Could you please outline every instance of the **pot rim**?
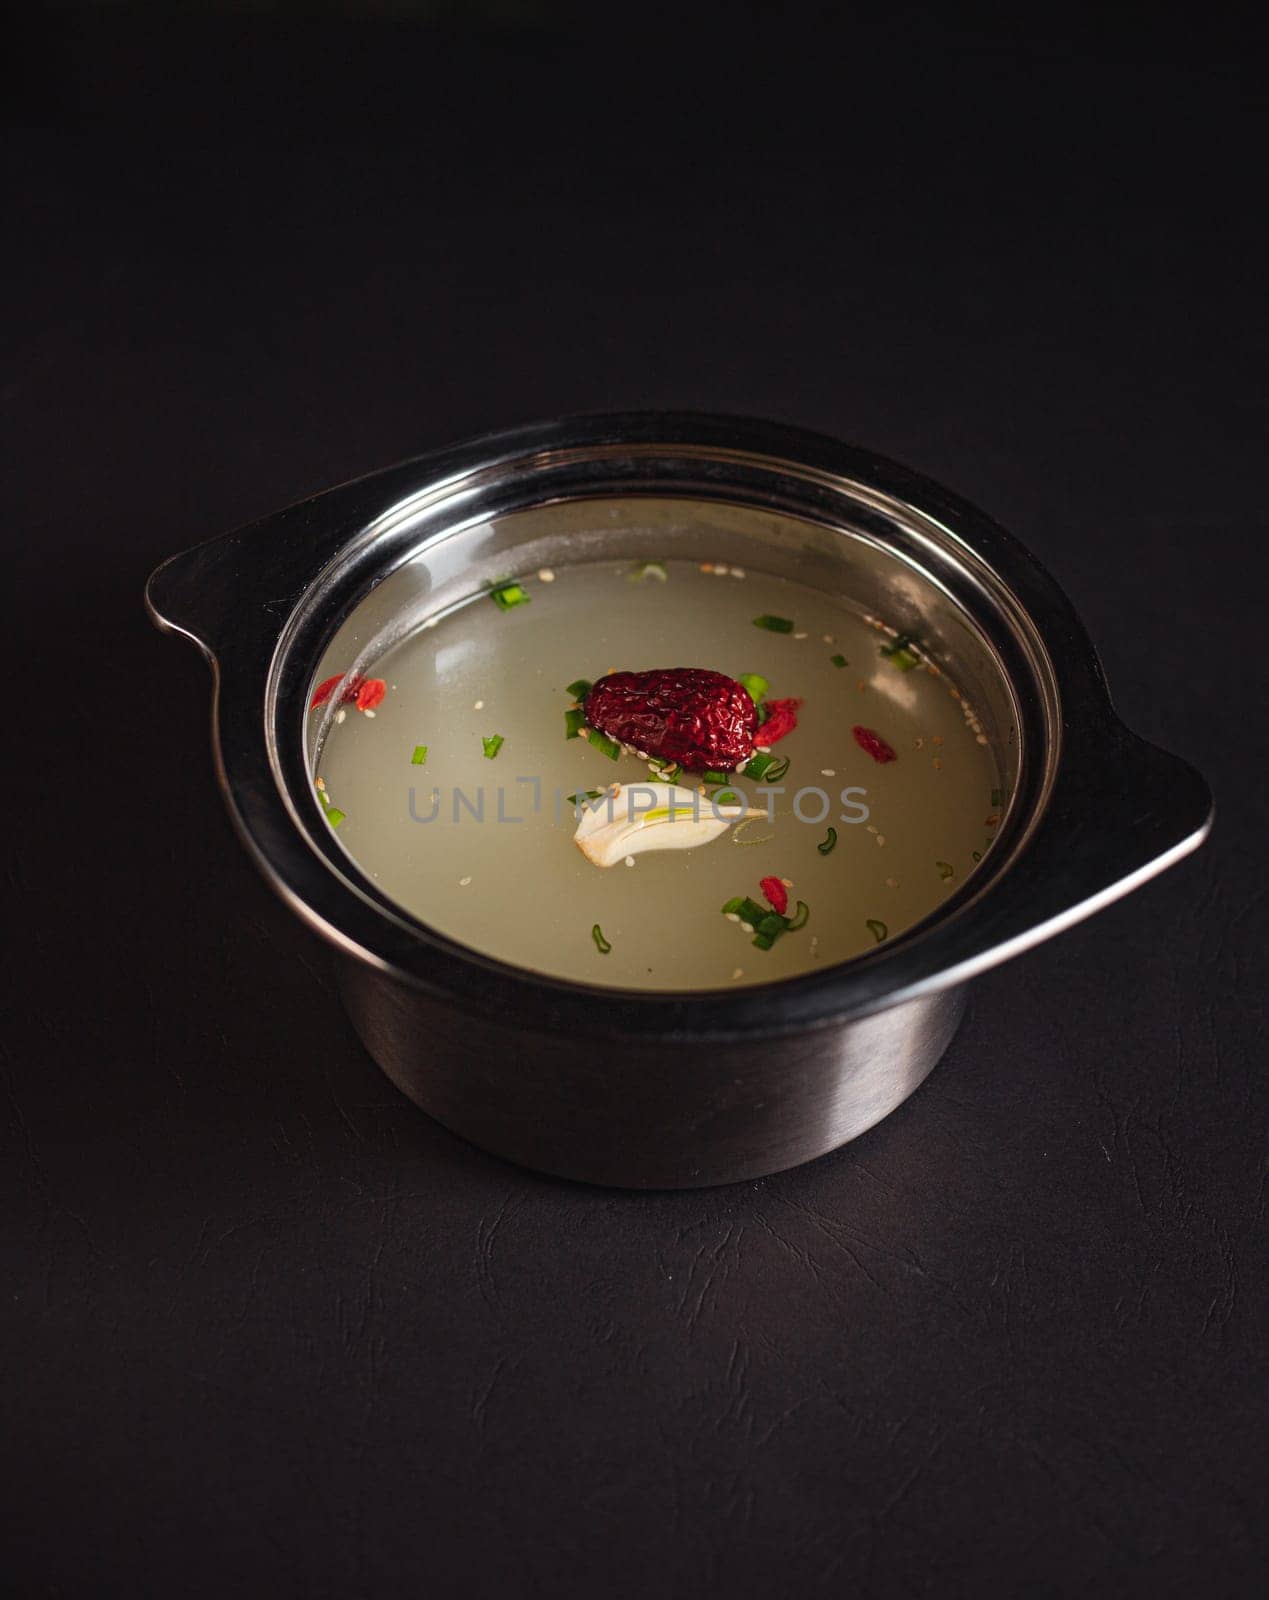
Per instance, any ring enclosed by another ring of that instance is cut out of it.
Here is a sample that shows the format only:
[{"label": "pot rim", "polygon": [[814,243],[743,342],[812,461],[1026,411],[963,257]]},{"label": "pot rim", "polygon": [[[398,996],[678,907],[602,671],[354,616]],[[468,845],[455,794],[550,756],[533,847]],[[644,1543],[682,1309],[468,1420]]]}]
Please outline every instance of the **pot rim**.
[{"label": "pot rim", "polygon": [[[582,1039],[634,1036],[674,1043],[767,1038],[841,1023],[963,981],[1050,936],[1136,887],[1198,846],[1211,826],[1211,795],[1193,768],[1129,733],[1113,710],[1095,651],[1066,595],[1029,552],[985,514],[928,479],[873,453],[788,425],[702,413],[641,412],[579,416],[492,433],[353,481],[169,559],[150,576],[146,605],[158,628],[189,637],[214,669],[213,748],[218,776],[234,825],[265,876],[306,922],[344,952],[461,1010],[497,1013],[507,1025]],[[441,536],[465,516],[490,515],[488,496],[510,484],[531,495],[509,510],[584,493],[693,495],[665,476],[681,467],[702,498],[803,497],[801,514],[831,525],[833,509],[868,497],[936,542],[986,604],[998,607],[1019,654],[1002,669],[1024,724],[1022,773],[999,837],[977,871],[936,912],[871,953],[813,972],[730,991],[636,991],[576,983],[502,963],[432,930],[385,897],[336,843],[314,797],[301,734],[313,668],[335,623],[397,559],[420,548],[429,518]],[[701,474],[714,473],[713,496],[703,493]]]}]

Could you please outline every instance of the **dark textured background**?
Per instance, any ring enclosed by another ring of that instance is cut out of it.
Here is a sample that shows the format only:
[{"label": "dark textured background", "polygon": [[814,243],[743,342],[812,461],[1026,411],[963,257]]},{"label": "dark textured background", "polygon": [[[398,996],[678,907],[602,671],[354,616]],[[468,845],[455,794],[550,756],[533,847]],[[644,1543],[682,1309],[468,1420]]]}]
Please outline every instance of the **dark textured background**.
[{"label": "dark textured background", "polygon": [[[1023,32],[983,8],[953,26],[915,12],[699,24],[639,11],[609,40],[574,8],[394,6],[351,26],[332,7],[244,7],[230,20],[55,8],[17,56],[6,150],[5,550],[9,776],[0,1411],[4,1579],[29,1595],[1250,1595],[1263,1509],[1257,1497],[1264,948],[1265,213],[1254,152],[1265,130],[1249,39],[1234,21],[1066,15]],[[584,408],[664,406],[744,410],[835,432],[907,461],[983,505],[1037,550],[1086,615],[1125,719],[1208,774],[1220,814],[1209,846],[1140,894],[978,983],[972,1014],[942,1066],[909,1105],[853,1146],[808,1168],[737,1189],[660,1196],[588,1191],[511,1170],[432,1125],[388,1087],[344,1023],[320,948],[259,882],[226,826],[207,755],[207,669],[144,622],[142,581],[164,555],[332,482],[480,429]]]}]

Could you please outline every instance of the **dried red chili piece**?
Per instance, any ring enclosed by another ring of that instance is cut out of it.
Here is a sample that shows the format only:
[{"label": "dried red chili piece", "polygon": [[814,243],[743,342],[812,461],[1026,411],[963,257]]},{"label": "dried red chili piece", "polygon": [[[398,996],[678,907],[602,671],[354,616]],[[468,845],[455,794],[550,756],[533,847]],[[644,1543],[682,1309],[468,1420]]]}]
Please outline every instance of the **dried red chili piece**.
[{"label": "dried red chili piece", "polygon": [[896,760],[896,753],[890,745],[874,731],[856,724],[851,731],[857,744],[878,763],[883,764]]},{"label": "dried red chili piece", "polygon": [[733,771],[745,763],[752,753],[758,713],[752,697],[739,682],[718,672],[683,667],[639,672],[620,672],[606,675],[594,684],[584,700],[586,722],[619,743],[631,745],[647,755],[679,763],[688,771]]},{"label": "dried red chili piece", "polygon": [[762,748],[768,748],[797,728],[797,713],[802,703],[800,699],[786,698],[766,701],[767,717],[756,732],[755,743]]},{"label": "dried red chili piece", "polygon": [[788,902],[788,894],[787,889],[782,880],[776,877],[765,877],[760,882],[760,887],[764,896],[768,901],[776,913],[782,916],[787,912]]},{"label": "dried red chili piece", "polygon": [[385,696],[387,686],[385,680],[375,678],[366,680],[360,684],[355,697],[357,709],[364,712],[374,709],[381,703]]}]

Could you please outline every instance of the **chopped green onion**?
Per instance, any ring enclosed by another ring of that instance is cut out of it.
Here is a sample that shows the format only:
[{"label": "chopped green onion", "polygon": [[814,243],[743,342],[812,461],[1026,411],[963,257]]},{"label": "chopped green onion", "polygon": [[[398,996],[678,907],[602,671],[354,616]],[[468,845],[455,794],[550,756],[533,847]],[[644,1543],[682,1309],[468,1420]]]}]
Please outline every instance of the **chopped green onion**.
[{"label": "chopped green onion", "polygon": [[830,659],[832,665],[837,668],[844,668],[849,665],[847,658],[843,655],[839,653],[833,655]]},{"label": "chopped green onion", "polygon": [[975,850],[971,852],[972,860],[977,863],[981,861],[982,855],[980,851]]},{"label": "chopped green onion", "polygon": [[570,803],[576,806],[599,798],[603,792],[597,788],[584,791],[580,791],[568,796]]},{"label": "chopped green onion", "polygon": [[760,752],[751,758],[741,770],[743,776],[757,780],[766,779],[773,782],[778,781],[786,775],[789,769],[788,757],[777,757],[768,752]]},{"label": "chopped green onion", "polygon": [[324,789],[319,789],[317,792],[323,807],[329,809],[331,805],[331,800],[328,792]]},{"label": "chopped green onion", "polygon": [[581,708],[576,707],[565,711],[564,716],[566,727],[566,739],[578,738],[586,726],[585,713]]},{"label": "chopped green onion", "polygon": [[753,619],[753,625],[771,632],[783,634],[789,634],[794,631],[795,623],[789,619],[768,614],[764,614]]},{"label": "chopped green onion", "polygon": [[489,597],[502,611],[508,611],[523,604],[530,603],[531,598],[520,583],[513,581],[508,581],[491,587]]},{"label": "chopped green onion", "polygon": [[325,813],[326,819],[332,828],[337,828],[345,818],[346,814],[340,809],[333,807],[329,807]]},{"label": "chopped green onion", "polygon": [[737,680],[744,688],[756,705],[761,702],[770,686],[766,678],[758,674],[742,674]]},{"label": "chopped green onion", "polygon": [[1004,791],[1000,788],[994,788],[991,792],[991,798],[990,802],[993,808],[1002,806],[1004,802]]},{"label": "chopped green onion", "polygon": [[880,654],[901,670],[909,671],[919,664],[919,647],[909,634],[899,634],[890,646],[880,646]]},{"label": "chopped green onion", "polygon": [[720,770],[708,769],[701,773],[701,780],[708,785],[720,785],[731,782],[731,774]]},{"label": "chopped green onion", "polygon": [[592,928],[591,933],[592,938],[599,953],[605,954],[610,953],[612,946],[603,934],[600,926],[597,922]]},{"label": "chopped green onion", "polygon": [[621,745],[617,742],[595,729],[591,729],[587,735],[590,745],[615,762],[621,754]]},{"label": "chopped green onion", "polygon": [[954,869],[951,864],[945,861],[940,860],[935,862],[936,867],[939,872],[940,878],[946,881],[951,879],[954,875]]},{"label": "chopped green onion", "polygon": [[745,796],[735,789],[728,787],[717,787],[708,797],[713,805],[734,805],[739,806],[745,804]]},{"label": "chopped green onion", "polygon": [[503,736],[497,734],[487,737],[482,737],[482,745],[485,758],[491,760],[496,757],[505,741]]},{"label": "chopped green onion", "polygon": [[746,896],[730,898],[722,908],[723,914],[738,920],[746,930],[752,932],[752,945],[763,950],[770,950],[777,939],[785,933],[799,929],[805,925],[809,917],[809,909],[804,902],[798,900],[796,914],[792,919]]},{"label": "chopped green onion", "polygon": [[591,680],[579,679],[567,686],[566,691],[574,700],[579,702],[585,699],[590,692],[592,685]]},{"label": "chopped green onion", "polygon": [[424,745],[417,745],[413,751],[411,759],[411,764],[418,766],[424,765],[426,761],[428,753],[428,746]]},{"label": "chopped green onion", "polygon": [[836,829],[830,826],[827,831],[826,838],[817,845],[817,851],[823,856],[830,854],[836,845],[838,838]]},{"label": "chopped green onion", "polygon": [[663,583],[668,580],[668,571],[661,561],[644,561],[635,565],[627,574],[627,582],[641,582],[648,578],[652,578]]},{"label": "chopped green onion", "polygon": [[726,902],[722,909],[723,915],[738,915],[742,921],[756,927],[764,917],[772,914],[768,908],[758,903],[748,896],[734,898]]},{"label": "chopped green onion", "polygon": [[878,944],[888,937],[888,930],[886,924],[879,920],[869,919],[866,924]]}]

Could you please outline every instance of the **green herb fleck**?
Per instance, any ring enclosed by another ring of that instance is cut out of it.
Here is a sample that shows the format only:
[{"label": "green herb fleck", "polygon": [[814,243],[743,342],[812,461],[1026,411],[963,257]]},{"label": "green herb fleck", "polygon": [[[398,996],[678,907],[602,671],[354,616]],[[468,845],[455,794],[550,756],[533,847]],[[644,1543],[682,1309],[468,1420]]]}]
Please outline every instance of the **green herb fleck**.
[{"label": "green herb fleck", "polygon": [[566,728],[566,739],[578,738],[586,726],[585,713],[581,708],[576,707],[565,711],[564,716]]},{"label": "green herb fleck", "polygon": [[939,860],[935,864],[941,879],[945,880],[950,880],[954,875],[954,869],[951,864],[945,861]]},{"label": "green herb fleck", "polygon": [[423,766],[426,762],[428,754],[428,746],[424,745],[417,745],[413,751],[411,759],[411,764],[418,766]]},{"label": "green herb fleck", "polygon": [[627,574],[627,581],[636,583],[645,581],[648,577],[664,583],[668,578],[668,571],[662,562],[653,560],[636,563]]},{"label": "green herb fleck", "polygon": [[579,679],[567,686],[566,691],[575,701],[583,701],[589,694],[593,685],[590,680]]},{"label": "green herb fleck", "polygon": [[707,785],[719,785],[729,783],[731,779],[731,774],[720,770],[708,769],[701,773],[701,780]]},{"label": "green herb fleck", "polygon": [[817,851],[823,856],[829,855],[836,846],[838,838],[837,831],[831,825],[827,831],[826,838],[817,845]]},{"label": "green herb fleck", "polygon": [[835,667],[840,669],[847,667],[849,663],[846,657],[839,653],[830,657],[831,664]]},{"label": "green herb fleck", "polygon": [[580,791],[568,796],[570,803],[576,807],[599,798],[603,792],[597,788],[584,791]]},{"label": "green herb fleck", "polygon": [[874,919],[869,919],[866,924],[869,930],[873,934],[875,941],[879,944],[888,937],[888,929],[884,922]]},{"label": "green herb fleck", "polygon": [[764,614],[753,619],[753,625],[771,632],[783,634],[789,634],[794,631],[795,623],[789,619],[768,614]]},{"label": "green herb fleck", "polygon": [[499,734],[487,737],[482,737],[482,745],[485,758],[491,760],[496,758],[505,741],[503,736]]},{"label": "green herb fleck", "polygon": [[768,752],[760,752],[751,758],[742,770],[742,775],[755,780],[766,780],[770,782],[777,782],[785,776],[789,769],[789,761],[787,757],[777,757]]},{"label": "green herb fleck", "polygon": [[737,680],[744,688],[756,705],[762,701],[770,686],[766,678],[758,674],[742,674]]},{"label": "green herb fleck", "polygon": [[612,945],[604,936],[600,926],[597,922],[591,929],[591,936],[599,953],[604,954],[610,953]]},{"label": "green herb fleck", "polygon": [[771,949],[776,940],[786,932],[795,931],[804,926],[809,918],[809,909],[804,901],[797,901],[795,914],[792,918],[776,912],[746,896],[730,898],[722,908],[723,914],[735,918],[752,933],[752,944],[763,951]]},{"label": "green herb fleck", "polygon": [[346,814],[341,810],[332,806],[326,810],[325,815],[328,822],[332,828],[337,828],[345,818]]},{"label": "green herb fleck", "polygon": [[890,660],[891,664],[903,671],[910,671],[920,663],[920,646],[911,636],[905,633],[897,636],[892,644],[880,647],[880,654]]},{"label": "green herb fleck", "polygon": [[504,612],[524,604],[530,603],[531,598],[520,582],[508,581],[491,587],[488,597]]}]

